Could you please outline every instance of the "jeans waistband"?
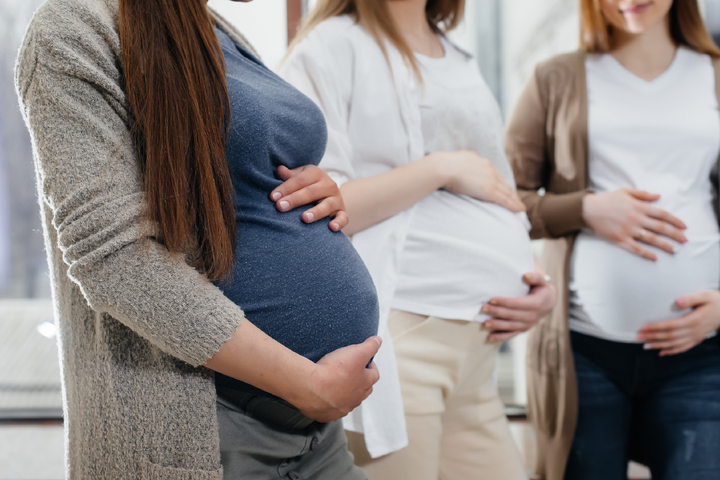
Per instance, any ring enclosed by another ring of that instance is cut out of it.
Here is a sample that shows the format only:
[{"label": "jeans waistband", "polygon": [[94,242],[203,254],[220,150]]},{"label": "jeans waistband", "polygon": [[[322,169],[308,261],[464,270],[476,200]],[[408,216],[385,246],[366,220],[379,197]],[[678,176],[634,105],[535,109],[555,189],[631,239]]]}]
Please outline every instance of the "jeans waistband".
[{"label": "jeans waistband", "polygon": [[316,422],[303,414],[295,407],[284,400],[256,395],[236,390],[216,387],[217,397],[224,402],[236,407],[238,410],[251,417],[277,429],[294,432],[299,432],[305,430]]}]

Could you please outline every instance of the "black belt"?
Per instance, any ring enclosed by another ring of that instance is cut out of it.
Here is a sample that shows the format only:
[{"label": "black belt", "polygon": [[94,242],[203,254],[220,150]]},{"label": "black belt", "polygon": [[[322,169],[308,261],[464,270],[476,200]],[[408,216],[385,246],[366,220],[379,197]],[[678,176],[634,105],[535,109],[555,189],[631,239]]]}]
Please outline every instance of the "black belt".
[{"label": "black belt", "polygon": [[282,399],[272,398],[251,394],[236,390],[217,387],[216,389],[218,398],[227,403],[237,408],[243,413],[268,425],[282,430],[296,432],[304,430],[316,422],[303,414],[295,407]]}]

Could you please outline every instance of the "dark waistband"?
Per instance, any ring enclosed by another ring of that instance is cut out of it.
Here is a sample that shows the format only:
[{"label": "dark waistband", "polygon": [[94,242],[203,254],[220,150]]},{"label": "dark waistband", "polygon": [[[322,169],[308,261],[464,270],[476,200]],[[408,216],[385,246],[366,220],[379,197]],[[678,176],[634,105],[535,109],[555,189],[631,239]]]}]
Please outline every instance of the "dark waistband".
[{"label": "dark waistband", "polygon": [[243,413],[270,426],[282,430],[294,432],[300,432],[317,423],[300,412],[297,408],[281,399],[266,397],[231,389],[216,387],[217,396],[219,400],[236,408]]}]

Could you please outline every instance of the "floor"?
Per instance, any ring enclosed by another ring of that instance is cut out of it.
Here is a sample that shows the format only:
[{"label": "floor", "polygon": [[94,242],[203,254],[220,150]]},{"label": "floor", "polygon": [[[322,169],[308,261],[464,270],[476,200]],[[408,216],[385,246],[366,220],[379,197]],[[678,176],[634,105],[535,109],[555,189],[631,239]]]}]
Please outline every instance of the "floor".
[{"label": "floor", "polygon": [[0,480],[65,480],[63,441],[63,425],[58,422],[48,422],[40,424],[16,423],[6,423],[0,424]]}]

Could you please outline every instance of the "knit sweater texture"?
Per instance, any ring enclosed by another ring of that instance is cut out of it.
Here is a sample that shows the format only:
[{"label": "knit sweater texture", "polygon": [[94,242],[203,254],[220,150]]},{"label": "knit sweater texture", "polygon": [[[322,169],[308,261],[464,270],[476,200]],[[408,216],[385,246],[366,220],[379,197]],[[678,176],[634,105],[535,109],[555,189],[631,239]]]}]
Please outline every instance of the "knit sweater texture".
[{"label": "knit sweater texture", "polygon": [[[186,264],[182,256],[172,255],[155,240],[144,216],[146,209],[139,166],[129,135],[131,116],[123,85],[120,43],[117,28],[119,0],[49,0],[34,14],[21,47],[16,70],[16,86],[21,108],[32,138],[40,207],[51,277],[61,365],[66,437],[67,479],[141,479],[214,480],[223,478],[220,461],[213,372],[200,366],[213,356],[243,321],[243,311],[208,280]],[[242,37],[211,11],[216,26],[229,34],[236,43],[246,45]]]}]

